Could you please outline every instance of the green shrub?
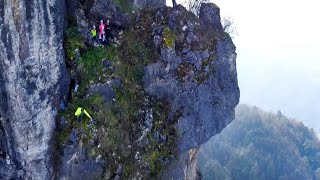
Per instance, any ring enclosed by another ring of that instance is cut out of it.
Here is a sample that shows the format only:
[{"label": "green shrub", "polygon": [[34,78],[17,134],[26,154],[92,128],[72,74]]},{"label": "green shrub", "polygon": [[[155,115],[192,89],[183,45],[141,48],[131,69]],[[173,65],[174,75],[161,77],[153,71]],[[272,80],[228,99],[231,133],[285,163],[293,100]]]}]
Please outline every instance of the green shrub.
[{"label": "green shrub", "polygon": [[[130,30],[125,32],[120,46],[116,47],[93,47],[85,49],[77,65],[78,70],[77,72],[80,77],[80,88],[66,110],[60,113],[60,117],[62,116],[68,120],[67,126],[60,129],[56,139],[61,143],[66,141],[70,134],[73,128],[82,129],[85,135],[81,137],[81,141],[86,144],[93,140],[93,136],[92,129],[96,132],[100,148],[94,147],[90,156],[101,154],[108,163],[106,168],[112,173],[117,169],[117,164],[122,163],[124,171],[122,179],[130,179],[133,173],[138,171],[146,175],[156,176],[164,166],[163,159],[174,156],[176,145],[176,137],[174,125],[167,121],[170,108],[168,103],[164,100],[156,99],[147,96],[144,89],[142,79],[144,72],[144,66],[156,62],[159,58],[159,53],[155,48],[153,42],[147,40],[149,39],[144,31],[137,30]],[[115,93],[115,101],[110,104],[105,104],[103,98],[99,95],[92,95],[88,97],[86,90],[90,83],[94,84],[99,82],[104,83],[107,79],[116,77],[121,79],[121,87],[114,87]],[[155,124],[146,137],[151,143],[143,148],[138,145],[137,140],[141,135],[141,124],[145,116],[144,112],[147,102],[153,110],[153,115]],[[87,127],[89,119],[85,118],[81,123],[77,122],[74,113],[78,107],[82,107],[86,109],[97,123],[92,127]],[[66,44],[70,45],[69,48],[80,47],[80,43],[75,42],[82,42],[75,30],[71,28],[66,34]],[[165,45],[173,48],[174,44],[173,32],[169,28],[163,32],[166,38]],[[145,161],[144,163],[150,164],[150,169],[141,170],[135,157],[135,152],[139,152]],[[151,136],[157,131],[168,138],[161,144]],[[109,71],[102,63],[102,59],[106,59],[112,61],[112,70]],[[74,50],[70,51],[69,56],[75,55]],[[123,0],[115,0],[119,4],[123,3]],[[151,101],[146,102],[146,98]]]},{"label": "green shrub", "polygon": [[95,115],[94,107],[100,107],[100,108],[104,106],[103,98],[99,94],[95,94],[87,98],[74,98],[69,104],[68,102],[68,107],[64,110],[59,112],[59,116],[57,117],[62,117],[66,119],[67,121],[66,125],[63,126],[58,128],[58,132],[55,139],[57,143],[61,146],[64,144],[69,137],[73,128],[77,129],[81,129],[83,130],[85,135],[83,141],[86,146],[91,138],[92,140],[91,130],[95,127],[88,128],[90,127],[87,127],[89,121],[89,117],[88,119],[84,114],[82,121],[80,122],[77,121],[77,117],[75,116],[75,112],[79,107],[83,108],[90,114],[93,119],[100,118]]},{"label": "green shrub", "polygon": [[82,35],[78,32],[77,27],[72,26],[68,28],[67,28],[64,35],[64,47],[66,55],[66,57],[68,60],[69,61],[76,58],[76,54],[75,50],[78,49],[84,48],[84,39]]},{"label": "green shrub", "polygon": [[[82,55],[79,61],[79,65],[83,67],[82,68],[80,75],[81,81],[80,90],[80,94],[83,94],[85,90],[90,83],[91,82],[95,83],[98,82],[103,82],[103,75],[107,73],[103,71],[104,67],[103,63],[102,65],[102,60],[105,59],[110,60],[114,60],[117,53],[117,52],[116,48],[112,47],[104,48],[106,47],[91,47]],[[109,72],[110,75],[112,73],[110,72]]]}]

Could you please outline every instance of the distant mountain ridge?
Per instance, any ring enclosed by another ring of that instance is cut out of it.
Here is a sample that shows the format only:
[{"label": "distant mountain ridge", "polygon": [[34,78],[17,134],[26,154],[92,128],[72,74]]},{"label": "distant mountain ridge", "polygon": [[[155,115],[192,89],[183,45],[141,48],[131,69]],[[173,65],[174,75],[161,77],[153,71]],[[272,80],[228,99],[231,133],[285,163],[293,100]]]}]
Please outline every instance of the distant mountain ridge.
[{"label": "distant mountain ridge", "polygon": [[202,146],[199,152],[198,164],[204,179],[284,179],[320,179],[320,143],[318,138],[314,131],[308,128],[302,123],[286,117],[278,112],[277,115],[265,112],[255,107],[251,107],[244,105],[239,105],[236,110],[236,120],[228,126],[222,133],[214,137],[208,142]]}]

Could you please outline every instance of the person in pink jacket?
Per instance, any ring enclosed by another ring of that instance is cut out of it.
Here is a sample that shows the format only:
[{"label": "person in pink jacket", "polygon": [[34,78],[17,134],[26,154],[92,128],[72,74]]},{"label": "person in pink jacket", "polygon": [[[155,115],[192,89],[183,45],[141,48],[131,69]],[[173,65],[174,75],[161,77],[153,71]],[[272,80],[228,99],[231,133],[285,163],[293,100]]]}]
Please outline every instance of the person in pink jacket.
[{"label": "person in pink jacket", "polygon": [[99,41],[100,39],[103,43],[105,40],[105,23],[104,25],[103,20],[100,21],[99,30]]}]

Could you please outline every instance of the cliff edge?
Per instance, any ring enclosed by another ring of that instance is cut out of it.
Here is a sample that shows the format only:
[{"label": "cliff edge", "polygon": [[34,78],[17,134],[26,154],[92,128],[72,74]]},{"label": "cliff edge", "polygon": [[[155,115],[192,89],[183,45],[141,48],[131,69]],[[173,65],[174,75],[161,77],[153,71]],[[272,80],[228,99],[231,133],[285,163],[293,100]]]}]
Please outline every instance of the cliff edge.
[{"label": "cliff edge", "polygon": [[[30,3],[0,0],[0,47],[0,82],[0,116],[1,120],[0,133],[0,177],[7,179],[14,178],[53,179],[136,179],[153,178],[196,179],[199,174],[194,165],[198,147],[220,131],[234,119],[234,107],[238,104],[240,95],[237,79],[235,47],[230,37],[222,28],[219,8],[213,4],[202,4],[198,18],[181,6],[166,7],[164,1],[82,0],[84,1],[66,0],[67,12],[63,1],[51,1]],[[93,26],[106,19],[111,20],[112,28],[110,44],[106,46],[100,40],[92,38],[90,31]],[[78,107],[84,108],[93,119],[84,116],[81,120],[74,115]],[[68,27],[64,29],[64,18],[68,20]],[[69,72],[72,78],[69,82]]]}]

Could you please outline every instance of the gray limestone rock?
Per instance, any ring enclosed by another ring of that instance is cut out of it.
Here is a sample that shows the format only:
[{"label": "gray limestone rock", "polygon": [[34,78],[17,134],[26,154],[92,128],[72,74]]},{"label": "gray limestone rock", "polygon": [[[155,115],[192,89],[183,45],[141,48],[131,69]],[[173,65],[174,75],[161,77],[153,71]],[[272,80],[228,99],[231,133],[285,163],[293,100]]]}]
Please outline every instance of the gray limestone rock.
[{"label": "gray limestone rock", "polygon": [[217,5],[210,3],[205,3],[201,5],[200,10],[199,16],[202,20],[204,24],[210,25],[217,31],[221,31],[222,29],[220,14],[220,9]]},{"label": "gray limestone rock", "polygon": [[[191,149],[196,148],[219,132],[234,119],[234,107],[238,104],[240,94],[237,79],[235,46],[230,38],[225,36],[219,36],[211,46],[216,48],[209,50],[210,49],[199,50],[192,48],[179,53],[177,49],[161,47],[161,61],[146,66],[144,79],[146,92],[150,95],[159,98],[164,98],[171,103],[171,114],[175,114],[178,110],[183,109],[182,115],[177,121],[176,127],[178,132],[178,149],[181,154]],[[207,21],[212,24],[202,24],[201,30],[215,26],[217,33],[224,34],[222,30],[220,21],[219,8],[212,4],[202,5],[202,17],[204,21]],[[176,9],[175,14],[184,14]],[[194,35],[198,31],[194,29]],[[191,45],[194,42],[190,40]]]},{"label": "gray limestone rock", "polygon": [[156,35],[155,37],[154,35],[153,41],[156,48],[157,49],[159,49],[161,46],[162,40],[160,36]]},{"label": "gray limestone rock", "polygon": [[59,179],[66,179],[77,180],[81,179],[90,180],[94,180],[99,179],[102,175],[104,171],[103,168],[103,162],[98,161],[98,162],[84,155],[86,154],[85,150],[80,147],[79,148],[79,144],[74,146],[70,146],[66,147],[63,151],[64,154],[62,159],[61,160],[61,164],[59,168],[60,170],[59,169],[60,174]]},{"label": "gray limestone rock", "polygon": [[[11,160],[10,165],[4,165],[0,163],[1,175],[1,179],[16,179],[20,178],[27,179],[51,179],[53,174],[51,158],[51,150],[52,136],[55,126],[55,117],[61,100],[68,90],[69,78],[64,61],[63,36],[65,5],[63,0],[32,1],[20,0],[21,1],[0,0],[0,121],[0,125],[3,129],[6,139],[0,149],[10,156]],[[3,169],[6,173],[2,175]]]},{"label": "gray limestone rock", "polygon": [[121,85],[121,81],[118,79],[113,79],[115,80],[111,80],[103,84],[99,83],[100,84],[95,84],[89,87],[89,91],[88,89],[89,94],[99,93],[104,99],[106,103],[112,103],[112,101],[115,95],[114,87],[119,87]]},{"label": "gray limestone rock", "polygon": [[[69,76],[65,67],[63,46],[64,8],[64,1],[60,0],[39,1],[30,3],[25,0],[18,1],[0,0],[0,146],[0,179],[52,179],[53,175],[51,142],[53,131],[55,127],[55,118],[61,100],[68,90]],[[202,4],[200,12],[200,20],[186,11],[181,5],[173,9],[158,10],[161,22],[168,18],[167,26],[178,36],[183,38],[168,47],[163,47],[163,28],[160,24],[150,26],[151,41],[159,51],[160,57],[144,67],[144,73],[143,81],[145,90],[148,96],[166,100],[170,105],[170,111],[168,117],[168,123],[173,124],[177,132],[177,143],[178,157],[160,177],[164,179],[198,179],[194,164],[196,157],[196,148],[221,131],[234,117],[234,108],[238,104],[240,94],[237,79],[235,46],[230,38],[224,35],[220,20],[219,8],[212,4]],[[121,178],[124,167],[119,166],[116,174],[112,175],[103,169],[104,164],[98,160],[92,159],[86,156],[88,150],[77,144],[77,132],[72,132],[71,139],[74,144],[64,147],[59,170],[62,179],[98,179],[103,173],[107,177]],[[74,7],[77,22],[80,29],[87,31],[86,26],[96,23],[101,19],[111,18],[119,26],[127,27],[132,23],[129,15],[121,11],[120,7],[111,0],[97,0],[83,10]],[[113,86],[120,86],[121,80],[114,80],[101,84],[92,84],[88,90],[88,94],[99,93],[103,96],[106,102],[111,102],[115,94]],[[140,142],[142,148],[150,143],[145,138],[154,125],[152,116],[146,116],[146,121],[142,123],[144,127]],[[142,9],[165,6],[165,1],[154,1],[129,1],[137,8]],[[157,132],[152,134],[159,143],[165,142],[170,136]],[[134,156],[139,162],[142,157],[138,153]],[[206,37],[216,36],[216,37],[207,41]],[[109,67],[109,63],[105,62],[104,66]],[[188,27],[183,31],[184,26]]]},{"label": "gray limestone rock", "polygon": [[119,164],[115,173],[117,175],[121,176],[123,169],[121,164]]},{"label": "gray limestone rock", "polygon": [[188,151],[184,153],[180,154],[180,158],[172,162],[166,170],[162,172],[161,177],[161,179],[165,180],[169,179],[180,180],[201,180],[201,175],[198,170],[197,167],[197,157],[198,149],[196,148]]},{"label": "gray limestone rock", "polygon": [[136,8],[141,10],[142,9],[153,8],[157,8],[162,7],[166,5],[166,1],[164,0],[133,0],[133,6]]},{"label": "gray limestone rock", "polygon": [[70,140],[73,144],[77,142],[79,138],[80,137],[78,137],[80,133],[81,132],[76,129],[72,129],[72,131],[70,135],[69,136],[69,142]]},{"label": "gray limestone rock", "polygon": [[111,0],[95,0],[90,10],[90,16],[86,17],[91,21],[92,24],[98,23],[101,20],[105,20],[110,19],[118,26],[123,26],[125,27],[129,25],[131,20],[130,21],[130,16],[121,11],[121,10],[118,5]]},{"label": "gray limestone rock", "polygon": [[[218,133],[229,123],[234,119],[234,108],[238,103],[240,94],[237,80],[235,47],[230,39],[225,38],[217,41],[217,47],[216,58],[213,62],[213,66],[214,70],[209,73],[207,79],[200,83],[194,78],[189,78],[180,83],[174,73],[179,64],[179,57],[175,57],[170,51],[161,51],[166,54],[163,55],[165,63],[160,63],[149,65],[145,68],[145,84],[146,90],[150,95],[166,99],[171,102],[172,110],[172,114],[179,109],[184,109],[183,115],[178,119],[177,128],[179,136],[178,145],[179,152],[184,152],[192,148],[195,148],[208,140],[214,135]],[[190,51],[192,59],[191,63],[197,68],[201,68],[201,61],[204,59],[195,51]],[[167,72],[165,70],[166,64],[171,64],[171,71]]]}]

